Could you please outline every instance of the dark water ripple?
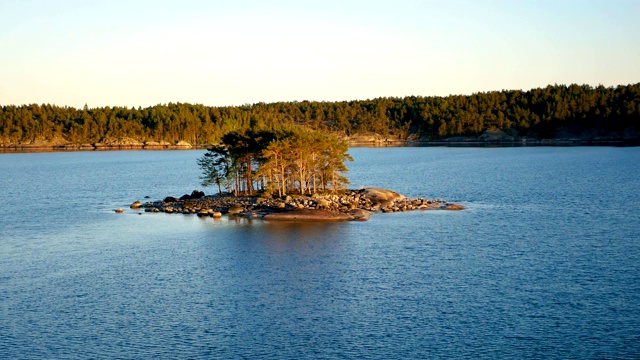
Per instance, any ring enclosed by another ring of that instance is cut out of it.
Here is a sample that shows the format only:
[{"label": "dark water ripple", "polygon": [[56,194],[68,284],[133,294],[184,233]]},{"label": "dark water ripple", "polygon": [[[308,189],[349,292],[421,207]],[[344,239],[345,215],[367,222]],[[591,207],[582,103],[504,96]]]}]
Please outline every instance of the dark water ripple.
[{"label": "dark water ripple", "polygon": [[185,216],[128,212],[118,216],[110,210],[147,195],[155,199],[199,189],[195,161],[201,152],[148,152],[0,154],[0,186],[4,195],[0,213],[0,359],[78,358],[262,358],[271,359],[328,358],[640,358],[640,194],[637,167],[640,161],[639,148],[533,148],[497,149],[402,148],[398,149],[351,149],[356,161],[350,166],[352,185],[390,187],[410,196],[440,197],[467,205],[464,212],[416,212],[378,215],[364,223],[324,224],[273,223],[203,219]]}]

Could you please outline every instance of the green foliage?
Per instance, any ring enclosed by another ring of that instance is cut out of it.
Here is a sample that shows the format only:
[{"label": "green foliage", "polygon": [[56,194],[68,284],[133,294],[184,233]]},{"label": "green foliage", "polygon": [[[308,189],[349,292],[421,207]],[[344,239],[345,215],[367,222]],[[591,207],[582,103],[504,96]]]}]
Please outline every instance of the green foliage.
[{"label": "green foliage", "polygon": [[197,162],[203,173],[201,177],[203,187],[204,186],[217,185],[220,194],[222,194],[222,185],[228,183],[230,171],[232,164],[230,161],[230,155],[228,149],[224,146],[216,145],[209,148],[203,157],[197,160]]},{"label": "green foliage", "polygon": [[640,125],[640,83],[623,86],[611,87],[581,85],[557,85],[525,91],[507,90],[473,94],[469,96],[380,98],[370,100],[333,102],[281,102],[268,104],[262,103],[232,107],[210,107],[196,104],[172,103],[145,108],[106,107],[78,109],[42,104],[0,106],[0,144],[22,144],[58,141],[78,144],[105,142],[127,138],[136,140],[175,143],[183,140],[196,145],[220,143],[224,134],[265,131],[275,133],[299,124],[311,129],[344,135],[360,133],[375,133],[405,138],[411,133],[427,138],[435,139],[453,136],[476,136],[491,128],[510,129],[521,135],[534,134],[542,138],[551,137],[561,128],[576,127],[596,129],[604,132],[619,131]]},{"label": "green foliage", "polygon": [[222,144],[211,147],[198,162],[203,172],[203,186],[217,184],[221,193],[221,184],[226,180],[225,187],[236,194],[240,192],[252,194],[256,187],[269,193],[277,192],[280,197],[292,191],[304,194],[318,191],[339,190],[349,183],[343,174],[348,171],[343,162],[353,160],[348,154],[348,144],[333,135],[296,126],[290,126],[272,131],[263,130],[257,131],[231,132],[222,136]]}]

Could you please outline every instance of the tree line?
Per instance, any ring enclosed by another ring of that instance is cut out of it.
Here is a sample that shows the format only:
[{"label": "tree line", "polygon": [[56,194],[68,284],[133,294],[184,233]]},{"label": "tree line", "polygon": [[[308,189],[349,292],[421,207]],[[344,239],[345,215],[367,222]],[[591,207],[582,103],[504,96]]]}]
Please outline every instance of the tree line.
[{"label": "tree line", "polygon": [[240,106],[213,107],[196,104],[178,103],[161,104],[147,108],[105,107],[78,109],[47,104],[9,105],[0,107],[0,144],[23,144],[60,141],[72,144],[92,144],[128,138],[142,142],[149,141],[175,143],[182,140],[194,145],[216,144],[229,132],[241,132],[255,127],[277,129],[295,125],[302,125],[310,129],[345,135],[372,133],[404,139],[410,136],[433,140],[456,136],[477,136],[489,129],[508,129],[522,136],[527,135],[542,138],[553,137],[558,129],[575,126],[608,132],[640,127],[640,83],[613,87],[581,85],[551,85],[526,91],[508,90],[439,97],[410,96],[406,97],[385,97],[367,100],[328,102],[303,101],[249,104]]},{"label": "tree line", "polygon": [[353,160],[348,153],[348,144],[334,135],[297,126],[293,126],[275,130],[261,130],[251,129],[244,131],[234,131],[224,135],[220,144],[211,146],[198,162],[202,172],[202,186],[216,185],[220,194],[223,187],[234,194],[243,193],[252,195],[256,189],[274,195],[283,196],[290,192],[309,194],[317,192],[337,191],[344,188],[349,182],[344,175],[348,170],[343,162]]}]

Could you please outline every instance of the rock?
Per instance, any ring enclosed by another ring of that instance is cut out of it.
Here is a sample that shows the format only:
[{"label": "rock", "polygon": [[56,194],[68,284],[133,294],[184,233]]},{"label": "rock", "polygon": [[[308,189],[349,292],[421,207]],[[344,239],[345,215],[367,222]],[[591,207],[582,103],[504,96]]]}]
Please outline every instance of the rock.
[{"label": "rock", "polygon": [[443,205],[442,208],[444,210],[463,210],[464,208],[464,206],[457,204],[448,203],[448,204]]},{"label": "rock", "polygon": [[144,142],[144,148],[160,148],[162,147],[160,143],[159,142],[151,141],[148,141]]},{"label": "rock", "polygon": [[205,209],[203,209],[197,212],[197,216],[201,217],[205,217],[210,215],[209,210]]},{"label": "rock", "polygon": [[493,128],[486,131],[481,135],[478,138],[479,141],[488,142],[499,142],[503,141],[510,142],[514,140],[514,137],[507,134],[501,130],[496,128]]},{"label": "rock", "polygon": [[364,221],[369,220],[372,214],[372,212],[365,210],[357,208],[358,209],[353,209],[349,211],[349,215],[353,216],[354,220],[360,221]]},{"label": "rock", "polygon": [[403,200],[407,197],[391,190],[382,189],[378,188],[366,188],[361,191],[360,197],[366,199],[373,201],[386,201],[393,202],[399,200]]},{"label": "rock", "polygon": [[144,144],[143,148],[146,149],[163,149],[169,147],[171,144],[165,141],[159,141],[161,142],[153,141],[145,141]]},{"label": "rock", "polygon": [[316,201],[318,207],[321,208],[328,208],[331,206],[331,202],[328,200],[324,198],[318,198]]},{"label": "rock", "polygon": [[228,212],[230,215],[234,215],[242,213],[244,210],[244,209],[241,205],[237,204],[233,204],[228,210]]},{"label": "rock", "polygon": [[174,197],[169,196],[167,197],[163,200],[163,203],[170,203],[179,202],[177,201],[179,200]]},{"label": "rock", "polygon": [[441,209],[441,206],[435,202],[427,201],[418,207],[418,209],[425,210],[432,210]]},{"label": "rock", "polygon": [[195,190],[194,189],[190,196],[191,199],[199,199],[203,197],[205,197],[205,193],[201,191]]},{"label": "rock", "polygon": [[117,213],[122,213],[125,211],[121,208],[120,208],[113,210]]},{"label": "rock", "polygon": [[136,201],[130,205],[130,208],[135,209],[141,208],[143,206],[141,202],[140,201]]},{"label": "rock", "polygon": [[277,212],[268,214],[263,217],[265,220],[304,221],[346,221],[355,219],[352,215],[333,211],[309,209],[300,209],[296,210],[281,212]]},{"label": "rock", "polygon": [[393,207],[395,203],[395,201],[393,200],[381,200],[380,203],[381,207]]},{"label": "rock", "polygon": [[181,141],[176,142],[174,146],[176,147],[185,148],[191,148],[192,146],[191,144],[183,140],[179,140]]},{"label": "rock", "polygon": [[212,214],[213,218],[216,219],[220,219],[222,217],[222,213],[218,211],[214,211]]},{"label": "rock", "polygon": [[179,198],[180,201],[189,200],[191,199],[191,196],[189,194],[185,194]]}]

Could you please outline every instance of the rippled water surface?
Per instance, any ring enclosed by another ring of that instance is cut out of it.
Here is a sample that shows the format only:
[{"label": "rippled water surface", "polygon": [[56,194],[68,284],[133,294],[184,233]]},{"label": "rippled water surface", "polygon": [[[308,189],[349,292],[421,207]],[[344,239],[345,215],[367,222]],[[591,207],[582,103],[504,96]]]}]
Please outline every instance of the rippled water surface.
[{"label": "rippled water surface", "polygon": [[[128,209],[131,201],[182,195],[200,188],[196,161],[203,151],[161,151],[0,154],[0,358],[30,359],[53,358],[436,358],[640,358],[640,148],[581,147],[537,148],[420,148],[350,149],[356,162],[349,164],[352,187],[372,186],[390,188],[412,197],[441,198],[466,205],[464,212],[414,212],[374,215],[370,221],[325,224],[201,219],[194,216],[140,213]],[[123,215],[111,211],[118,206],[128,208]]]}]

